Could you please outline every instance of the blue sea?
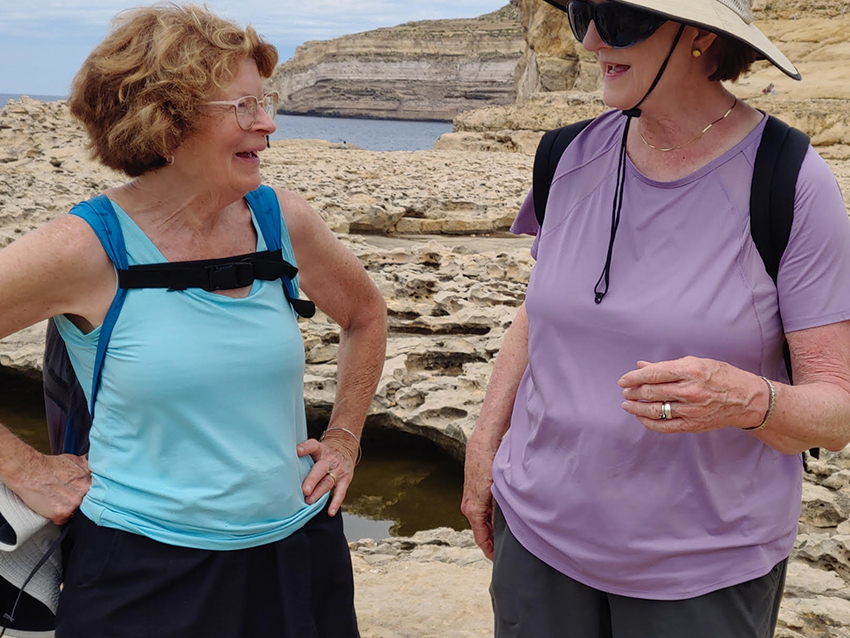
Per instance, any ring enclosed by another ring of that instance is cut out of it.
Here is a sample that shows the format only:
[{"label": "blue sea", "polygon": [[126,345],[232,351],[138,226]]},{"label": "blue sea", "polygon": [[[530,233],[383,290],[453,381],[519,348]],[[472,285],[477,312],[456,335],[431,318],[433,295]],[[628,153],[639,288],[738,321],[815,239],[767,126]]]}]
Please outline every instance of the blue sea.
[{"label": "blue sea", "polygon": [[[386,120],[284,115],[278,114],[275,119],[277,130],[270,138],[274,140],[291,139],[320,139],[335,143],[344,143],[367,150],[376,151],[406,151],[430,149],[439,136],[452,130],[452,124],[447,122]],[[21,95],[13,94],[0,94],[0,107],[10,99],[18,99]],[[49,96],[31,95],[30,97],[45,101],[64,99],[64,96]]]}]

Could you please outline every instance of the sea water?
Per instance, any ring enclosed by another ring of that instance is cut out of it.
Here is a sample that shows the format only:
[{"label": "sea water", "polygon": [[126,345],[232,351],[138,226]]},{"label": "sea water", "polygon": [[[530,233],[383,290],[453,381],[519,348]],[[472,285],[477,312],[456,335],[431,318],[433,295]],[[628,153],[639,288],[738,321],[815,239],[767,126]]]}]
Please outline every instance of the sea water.
[{"label": "sea water", "polygon": [[[319,139],[372,151],[408,151],[430,149],[442,133],[452,132],[452,122],[436,121],[409,121],[378,119],[322,117],[278,114],[274,119],[278,129],[270,136],[272,140],[297,139]],[[9,100],[21,98],[19,94],[0,94],[0,108]],[[60,96],[41,96],[33,95],[29,97],[45,101],[64,99]]]}]

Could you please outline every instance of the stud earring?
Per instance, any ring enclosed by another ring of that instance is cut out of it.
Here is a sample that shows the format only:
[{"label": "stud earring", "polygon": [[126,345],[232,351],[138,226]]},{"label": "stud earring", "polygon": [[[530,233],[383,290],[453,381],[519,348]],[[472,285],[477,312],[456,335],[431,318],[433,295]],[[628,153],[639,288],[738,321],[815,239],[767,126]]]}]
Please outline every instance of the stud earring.
[{"label": "stud earring", "polygon": [[697,58],[699,58],[702,54],[701,50],[697,49],[693,49],[695,50],[692,50],[692,57]]}]

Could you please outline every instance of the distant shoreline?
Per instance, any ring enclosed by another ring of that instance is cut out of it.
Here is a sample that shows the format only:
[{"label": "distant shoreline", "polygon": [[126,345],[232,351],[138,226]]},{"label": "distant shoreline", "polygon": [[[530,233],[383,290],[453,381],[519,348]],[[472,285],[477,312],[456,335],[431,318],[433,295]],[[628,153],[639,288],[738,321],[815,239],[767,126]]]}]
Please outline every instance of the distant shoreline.
[{"label": "distant shoreline", "polygon": [[19,100],[21,97],[25,96],[45,102],[50,102],[67,99],[67,96],[31,94],[10,94],[0,93],[0,109],[10,100]]}]

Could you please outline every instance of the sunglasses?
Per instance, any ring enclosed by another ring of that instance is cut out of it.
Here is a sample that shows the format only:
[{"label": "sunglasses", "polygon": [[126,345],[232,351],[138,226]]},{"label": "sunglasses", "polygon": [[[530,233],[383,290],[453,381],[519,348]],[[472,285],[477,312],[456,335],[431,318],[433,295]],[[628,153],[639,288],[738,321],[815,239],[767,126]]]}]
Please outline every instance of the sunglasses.
[{"label": "sunglasses", "polygon": [[613,2],[594,4],[577,0],[572,0],[567,3],[566,9],[559,7],[567,12],[571,29],[576,39],[582,43],[592,20],[601,39],[608,45],[614,48],[625,48],[630,47],[650,37],[667,19],[651,12],[633,8]]}]

